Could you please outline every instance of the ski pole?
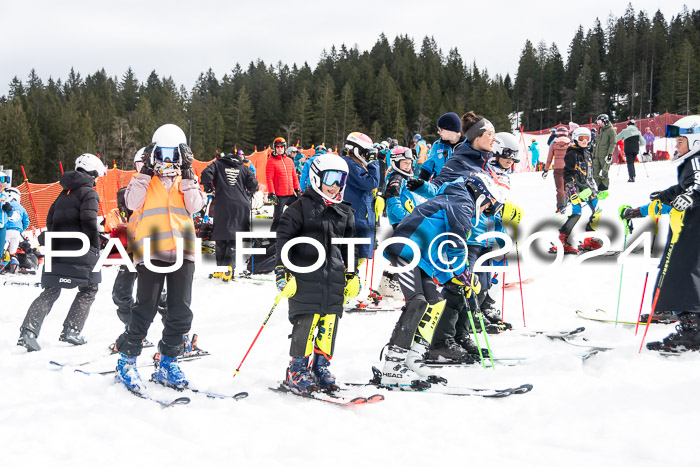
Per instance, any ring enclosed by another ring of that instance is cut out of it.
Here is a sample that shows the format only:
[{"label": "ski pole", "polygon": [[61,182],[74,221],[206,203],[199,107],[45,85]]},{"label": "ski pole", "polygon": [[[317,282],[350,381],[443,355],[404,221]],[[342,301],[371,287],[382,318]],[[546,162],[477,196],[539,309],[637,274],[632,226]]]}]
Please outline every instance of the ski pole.
[{"label": "ski pole", "polygon": [[[504,321],[505,296],[505,288],[506,283],[505,279],[506,275],[505,273],[505,269],[504,267],[504,271],[502,279],[503,284],[502,285],[502,297],[501,318],[501,323],[505,322]],[[506,266],[506,255],[504,255],[503,259],[503,263],[505,267]]]},{"label": "ski pole", "polygon": [[[626,244],[627,238],[629,234],[629,220],[621,218],[623,210],[627,208],[631,208],[631,205],[624,205],[619,208],[619,213],[620,217],[623,221],[625,229],[624,239],[623,244],[623,252],[626,248]],[[615,325],[617,328],[619,313],[621,296],[622,280],[623,280],[624,264],[621,264],[621,268],[619,284],[618,291],[617,308],[616,313]]]},{"label": "ski pole", "polygon": [[670,224],[672,233],[672,237],[661,272],[658,279],[650,314],[648,319],[646,327],[640,346],[639,353],[641,353],[645,339],[653,317],[662,285],[670,262],[674,247],[677,242],[683,226],[683,222],[685,211],[677,211],[676,209],[672,209],[670,215]]},{"label": "ski pole", "polygon": [[275,302],[266,317],[251,344],[244,356],[242,360],[236,369],[233,376],[234,377],[239,373],[240,369],[265,326],[270,318],[276,307],[280,301],[283,296],[281,291],[275,299]]},{"label": "ski pole", "polygon": [[[651,246],[651,253],[653,253],[654,248],[656,240],[658,234],[658,230],[659,212],[657,212],[657,207],[660,211],[660,204],[661,204],[659,200],[655,200],[648,206],[651,210],[650,214],[654,220],[655,224],[654,237],[653,235]],[[649,274],[649,271],[647,271],[645,277],[642,296],[637,321],[635,328],[635,337],[637,334],[640,320],[646,291]]]}]

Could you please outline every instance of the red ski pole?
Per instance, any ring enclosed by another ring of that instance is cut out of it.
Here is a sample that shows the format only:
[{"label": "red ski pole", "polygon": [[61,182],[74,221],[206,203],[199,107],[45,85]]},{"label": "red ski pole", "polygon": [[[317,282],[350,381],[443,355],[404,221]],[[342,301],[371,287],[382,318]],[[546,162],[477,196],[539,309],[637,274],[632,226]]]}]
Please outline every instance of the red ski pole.
[{"label": "red ski pole", "polygon": [[505,273],[506,259],[506,255],[504,255],[503,259],[504,271],[502,277],[502,297],[501,318],[502,316],[501,323],[505,322],[504,321],[504,317],[505,299],[505,288],[506,283],[505,279],[506,275]]},{"label": "red ski pole", "polygon": [[251,344],[237,368],[235,370],[233,377],[235,377],[240,371],[240,369],[258,338],[271,316],[282,297],[282,292],[280,292],[275,299],[275,302],[262,324],[254,339]]},{"label": "red ski pole", "polygon": [[[651,215],[655,223],[655,227],[654,236],[652,240],[651,247],[651,251],[653,254],[654,247],[658,232],[658,227],[659,213],[657,213],[657,208],[659,207],[660,201],[655,199],[649,206],[651,210]],[[636,325],[635,328],[635,337],[637,334],[640,320],[644,301],[646,288],[648,283],[649,271],[647,271],[645,277],[641,302]]]}]

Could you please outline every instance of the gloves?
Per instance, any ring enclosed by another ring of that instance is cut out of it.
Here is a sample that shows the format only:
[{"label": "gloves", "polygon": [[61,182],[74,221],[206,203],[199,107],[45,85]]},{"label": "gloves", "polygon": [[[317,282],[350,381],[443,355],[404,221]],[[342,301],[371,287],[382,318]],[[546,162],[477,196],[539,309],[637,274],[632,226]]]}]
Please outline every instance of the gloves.
[{"label": "gloves", "polygon": [[655,191],[650,194],[650,200],[654,201],[655,200],[661,200],[662,195],[662,191]]},{"label": "gloves", "polygon": [[194,171],[192,168],[192,163],[194,159],[193,153],[190,148],[187,144],[180,144],[179,149],[181,160],[181,171],[182,179],[194,179]]},{"label": "gloves", "polygon": [[567,183],[565,187],[567,195],[570,199],[574,198],[578,199],[578,194],[576,189],[573,183]]},{"label": "gloves", "polygon": [[296,291],[296,282],[295,278],[288,273],[284,266],[279,265],[275,267],[276,284],[277,288],[280,292],[282,297],[289,298],[295,295]]},{"label": "gloves", "polygon": [[543,171],[542,176],[543,179],[546,179],[548,174],[548,171],[544,170],[546,171]]},{"label": "gloves", "polygon": [[425,182],[424,180],[416,178],[411,178],[407,181],[406,185],[409,191],[414,191],[422,187]]},{"label": "gloves", "polygon": [[467,297],[471,296],[471,291],[473,291],[477,294],[479,294],[481,290],[481,285],[477,275],[471,273],[467,270],[458,275],[454,276],[451,280],[451,282],[460,286],[466,289],[467,291],[466,295]]},{"label": "gloves", "polygon": [[671,202],[671,206],[678,211],[684,211],[692,207],[694,203],[693,198],[688,194],[684,193],[679,195]]},{"label": "gloves", "polygon": [[383,197],[379,196],[378,195],[375,199],[375,220],[378,222],[381,215],[384,210],[385,206],[385,201]]},{"label": "gloves", "polygon": [[269,193],[268,196],[268,201],[269,201],[271,205],[277,205],[278,203],[278,199],[275,193]]},{"label": "gloves", "polygon": [[2,204],[2,210],[9,213],[9,211],[10,213],[13,209],[10,203],[8,202],[4,202],[6,203]]},{"label": "gloves", "polygon": [[369,149],[367,152],[367,161],[368,163],[376,160],[377,158],[378,152],[375,147],[374,149]]},{"label": "gloves", "polygon": [[350,299],[355,298],[359,294],[360,288],[360,283],[359,278],[356,273],[352,273],[347,271],[345,273],[346,285],[344,291],[344,296],[346,301]]},{"label": "gloves", "polygon": [[612,162],[612,155],[608,155],[605,157],[605,161],[607,164],[611,164]]},{"label": "gloves", "polygon": [[297,198],[301,197],[302,193],[300,189],[294,189],[294,193]]},{"label": "gloves", "polygon": [[152,162],[152,153],[156,146],[156,143],[150,143],[144,150],[142,161],[143,165],[139,173],[147,175],[152,177],[154,174],[154,170]]}]

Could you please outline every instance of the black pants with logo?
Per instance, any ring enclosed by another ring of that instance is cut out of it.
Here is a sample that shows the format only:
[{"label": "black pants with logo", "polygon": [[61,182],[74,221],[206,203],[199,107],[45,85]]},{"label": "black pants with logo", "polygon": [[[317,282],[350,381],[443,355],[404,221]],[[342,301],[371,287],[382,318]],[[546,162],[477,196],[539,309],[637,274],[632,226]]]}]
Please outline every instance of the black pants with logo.
[{"label": "black pants with logo", "polygon": [[[64,328],[69,328],[82,331],[90,311],[91,306],[95,299],[98,288],[98,284],[86,284],[78,287],[78,292],[74,300],[64,321]],[[53,305],[60,295],[62,289],[57,287],[47,287],[41,293],[31,304],[23,322],[22,328],[29,330],[38,336],[45,318],[51,310]]]}]

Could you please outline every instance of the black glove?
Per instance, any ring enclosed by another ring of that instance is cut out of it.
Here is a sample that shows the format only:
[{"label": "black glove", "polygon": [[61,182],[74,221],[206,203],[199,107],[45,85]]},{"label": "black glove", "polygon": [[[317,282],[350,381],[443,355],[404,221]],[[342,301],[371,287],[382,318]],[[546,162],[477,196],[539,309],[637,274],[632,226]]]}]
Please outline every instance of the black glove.
[{"label": "black glove", "polygon": [[190,148],[187,144],[180,144],[179,149],[181,160],[181,169],[182,179],[194,179],[194,171],[192,168],[192,163],[194,159],[193,153]]},{"label": "black glove", "polygon": [[9,211],[10,213],[13,209],[10,203],[9,202],[5,202],[2,206],[2,210],[9,213]]},{"label": "black glove", "polygon": [[662,195],[662,191],[655,191],[650,194],[650,200],[654,201],[655,200],[661,200]]},{"label": "black glove", "polygon": [[376,160],[377,158],[378,152],[374,147],[373,149],[369,149],[367,152],[367,162],[371,162]]},{"label": "black glove", "polygon": [[296,190],[295,188],[294,193],[297,198],[301,197],[302,193],[301,190],[297,189]]},{"label": "black glove", "polygon": [[547,179],[546,178],[548,174],[548,171],[544,170],[546,171],[543,171],[542,176],[543,179]]},{"label": "black glove", "polygon": [[424,185],[425,181],[421,179],[414,178],[410,178],[406,183],[406,185],[409,191],[414,191],[418,189]]},{"label": "black glove", "polygon": [[279,201],[275,193],[269,193],[268,196],[268,200],[271,205],[277,205]]},{"label": "black glove", "polygon": [[605,157],[605,161],[607,164],[611,164],[612,162],[612,155],[608,155]]},{"label": "black glove", "polygon": [[156,146],[156,143],[150,143],[144,150],[142,161],[143,165],[139,173],[147,175],[152,177],[154,174],[154,170],[151,157],[152,153]]},{"label": "black glove", "polygon": [[692,207],[694,203],[692,196],[686,193],[684,193],[677,196],[671,203],[673,208],[679,211],[684,211]]}]

